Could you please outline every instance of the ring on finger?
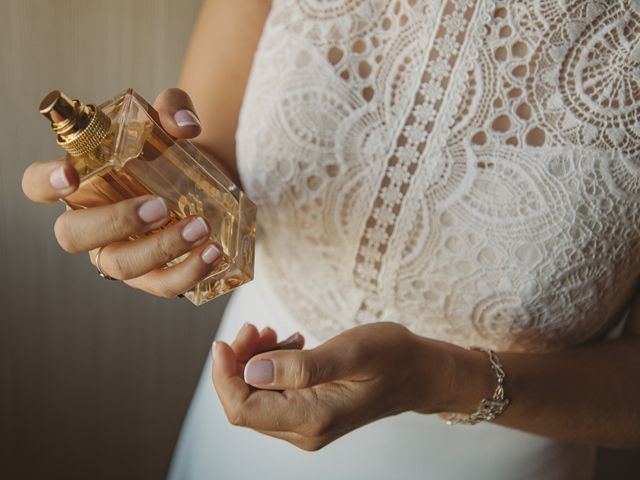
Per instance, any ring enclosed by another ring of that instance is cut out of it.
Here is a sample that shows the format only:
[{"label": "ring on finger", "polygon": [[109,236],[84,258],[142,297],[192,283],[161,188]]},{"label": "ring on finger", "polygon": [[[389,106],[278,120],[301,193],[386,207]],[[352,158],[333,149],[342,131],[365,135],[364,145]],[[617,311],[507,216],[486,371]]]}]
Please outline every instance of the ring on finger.
[{"label": "ring on finger", "polygon": [[98,271],[99,275],[103,278],[107,280],[117,280],[104,272],[101,267],[100,261],[100,257],[105,246],[101,246],[98,250],[96,254],[95,261],[95,265]]}]

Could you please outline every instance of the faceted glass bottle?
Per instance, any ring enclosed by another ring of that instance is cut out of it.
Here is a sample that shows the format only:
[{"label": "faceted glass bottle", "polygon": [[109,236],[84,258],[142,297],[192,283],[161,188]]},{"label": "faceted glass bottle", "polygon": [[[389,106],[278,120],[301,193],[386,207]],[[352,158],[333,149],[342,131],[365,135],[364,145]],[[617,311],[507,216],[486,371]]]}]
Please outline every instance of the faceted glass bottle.
[{"label": "faceted glass bottle", "polygon": [[[172,137],[161,127],[158,114],[140,95],[130,89],[96,107],[70,100],[58,91],[51,92],[42,102],[40,111],[52,121],[52,126],[58,135],[58,142],[68,153],[67,158],[79,174],[82,188],[64,200],[73,209],[94,207],[146,194],[154,194],[165,199],[171,213],[170,225],[190,215],[202,215],[211,225],[211,239],[221,250],[222,256],[212,273],[183,295],[196,305],[200,305],[253,279],[254,250],[256,223],[256,207],[241,190],[189,141]],[[186,255],[169,263],[168,266],[182,261]]]}]

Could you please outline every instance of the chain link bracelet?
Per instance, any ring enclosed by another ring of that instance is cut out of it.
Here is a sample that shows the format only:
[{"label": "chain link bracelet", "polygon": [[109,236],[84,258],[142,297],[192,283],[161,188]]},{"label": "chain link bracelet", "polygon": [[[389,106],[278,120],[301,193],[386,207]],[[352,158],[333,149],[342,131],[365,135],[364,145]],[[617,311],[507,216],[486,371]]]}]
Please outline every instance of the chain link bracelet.
[{"label": "chain link bracelet", "polygon": [[484,351],[488,356],[492,370],[496,373],[498,384],[491,399],[482,399],[476,411],[470,415],[455,413],[441,415],[446,421],[447,425],[474,425],[482,421],[491,421],[501,414],[509,404],[509,399],[505,398],[504,383],[506,376],[503,368],[497,356],[494,351],[487,349],[475,347],[470,347],[469,350]]}]

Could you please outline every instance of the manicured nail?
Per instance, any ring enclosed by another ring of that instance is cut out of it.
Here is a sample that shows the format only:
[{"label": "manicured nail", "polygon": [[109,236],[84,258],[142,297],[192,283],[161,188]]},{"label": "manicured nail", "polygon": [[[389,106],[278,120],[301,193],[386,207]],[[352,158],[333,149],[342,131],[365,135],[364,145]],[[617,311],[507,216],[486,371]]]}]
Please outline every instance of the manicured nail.
[{"label": "manicured nail", "polygon": [[273,381],[274,371],[274,366],[272,360],[265,359],[265,360],[250,361],[245,367],[244,374],[245,383],[256,385],[265,385],[269,384]]},{"label": "manicured nail", "polygon": [[202,260],[207,264],[213,264],[221,255],[219,250],[213,244],[204,249],[201,255]]},{"label": "manicured nail", "polygon": [[138,210],[138,214],[141,220],[147,223],[154,223],[168,216],[168,209],[164,199],[157,197],[142,204]]},{"label": "manicured nail", "polygon": [[179,127],[191,126],[195,126],[200,127],[201,125],[199,120],[194,113],[189,110],[184,109],[178,111],[174,114],[174,118],[176,123]]},{"label": "manicured nail", "polygon": [[50,173],[49,177],[49,181],[52,187],[58,190],[66,190],[71,186],[66,174],[66,169],[64,165],[55,169]]},{"label": "manicured nail", "polygon": [[270,331],[275,333],[275,332],[271,327],[267,326],[260,330],[260,334],[263,335]]},{"label": "manicured nail", "polygon": [[292,343],[297,343],[299,342],[301,338],[301,333],[297,332],[292,335],[284,340],[280,342],[280,345],[284,345]]},{"label": "manicured nail", "polygon": [[182,236],[185,241],[190,242],[194,242],[201,239],[209,234],[209,228],[207,224],[204,219],[200,217],[196,217],[187,224],[182,230]]},{"label": "manicured nail", "polygon": [[245,322],[238,331],[236,336],[236,340],[242,337],[245,331],[249,326],[249,322]]}]

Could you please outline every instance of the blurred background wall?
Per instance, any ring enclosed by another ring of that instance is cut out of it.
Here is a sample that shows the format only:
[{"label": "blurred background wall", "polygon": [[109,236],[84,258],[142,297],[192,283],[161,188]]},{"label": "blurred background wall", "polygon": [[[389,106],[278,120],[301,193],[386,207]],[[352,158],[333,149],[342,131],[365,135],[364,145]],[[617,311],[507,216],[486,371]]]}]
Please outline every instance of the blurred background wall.
[{"label": "blurred background wall", "polygon": [[178,431],[226,300],[222,298],[197,308],[184,299],[163,300],[100,278],[85,255],[68,255],[58,247],[52,232],[53,221],[64,208],[59,204],[44,206],[31,204],[21,193],[20,181],[23,169],[32,161],[57,158],[61,153],[46,121],[36,112],[40,98],[56,87],[73,97],[98,103],[130,85],[152,101],[161,89],[174,85],[201,0],[0,0],[0,149],[0,478],[163,479]]},{"label": "blurred background wall", "polygon": [[[62,210],[62,205],[39,206],[29,203],[19,189],[22,171],[31,162],[61,155],[47,123],[36,111],[42,96],[55,87],[74,97],[97,103],[128,87],[134,87],[151,101],[161,89],[175,84],[200,0],[0,0],[0,280],[0,479],[50,479],[156,479],[164,477],[185,411],[226,301],[222,298],[198,308],[183,300],[161,300],[99,277],[85,255],[68,255],[58,247],[52,232],[53,221]],[[640,478],[637,452],[605,451],[599,453],[598,478]]]}]

